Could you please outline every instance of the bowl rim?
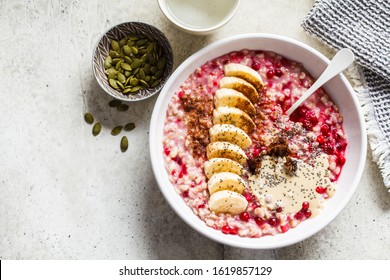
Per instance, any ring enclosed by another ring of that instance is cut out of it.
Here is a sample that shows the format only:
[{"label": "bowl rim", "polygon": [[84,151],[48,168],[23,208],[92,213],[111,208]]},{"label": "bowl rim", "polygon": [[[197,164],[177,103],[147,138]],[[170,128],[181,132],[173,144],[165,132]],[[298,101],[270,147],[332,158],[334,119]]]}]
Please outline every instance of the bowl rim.
[{"label": "bowl rim", "polygon": [[171,54],[171,66],[168,70],[168,74],[164,81],[168,81],[168,80],[173,71],[174,59],[173,51],[172,46],[170,42],[166,36],[161,30],[154,26],[150,24],[140,21],[126,21],[114,25],[108,28],[100,35],[95,44],[93,49],[92,56],[92,68],[95,80],[96,80],[102,90],[112,97],[119,100],[127,102],[136,102],[140,101],[145,100],[155,95],[160,92],[165,84],[161,86],[152,93],[146,96],[137,97],[136,99],[127,99],[119,94],[115,96],[106,90],[104,86],[98,77],[96,70],[94,61],[97,53],[98,47],[101,41],[105,35],[113,29],[121,26],[127,24],[132,24],[134,23],[147,26],[152,29],[156,30],[162,37],[166,42],[170,50],[166,52]]},{"label": "bowl rim", "polygon": [[[343,74],[338,75],[350,94],[357,112],[360,131],[359,138],[361,144],[360,151],[360,156],[357,169],[355,170],[355,175],[350,184],[352,186],[340,202],[333,208],[331,217],[320,222],[315,223],[309,232],[302,236],[298,235],[289,239],[283,240],[277,244],[270,243],[242,242],[245,238],[237,236],[225,235],[207,226],[204,221],[194,214],[191,209],[187,205],[177,201],[174,195],[183,200],[174,190],[173,184],[169,182],[172,189],[163,184],[163,177],[161,167],[158,162],[160,156],[158,147],[163,143],[158,143],[153,139],[160,139],[157,134],[161,108],[168,92],[167,91],[178,77],[182,71],[186,69],[199,58],[225,44],[230,44],[243,39],[258,38],[262,39],[281,40],[294,45],[307,51],[314,55],[327,64],[331,61],[318,51],[311,47],[299,41],[284,36],[264,33],[249,33],[229,37],[217,41],[205,47],[192,55],[183,62],[174,72],[165,84],[155,104],[152,115],[150,125],[149,144],[152,167],[153,172],[160,190],[167,202],[183,221],[198,232],[212,240],[233,247],[249,249],[272,249],[279,248],[294,244],[304,240],[312,236],[327,226],[330,222],[334,220],[345,207],[355,192],[362,175],[366,160],[367,142],[365,124],[361,107],[352,87]],[[178,203],[183,204],[190,210],[194,218],[188,216],[183,212],[180,211],[181,207]],[[259,239],[270,240],[274,236],[264,236]],[[246,239],[257,240],[255,239],[248,238]],[[163,172],[166,172],[164,167]]]},{"label": "bowl rim", "polygon": [[215,30],[221,27],[231,20],[234,15],[237,11],[240,3],[240,0],[235,0],[235,2],[232,8],[233,9],[230,9],[228,14],[218,23],[212,26],[205,28],[197,28],[191,27],[185,24],[183,24],[174,17],[167,7],[166,0],[157,0],[159,5],[160,9],[167,18],[175,25],[182,29],[190,32],[194,34],[196,34],[207,33]]}]

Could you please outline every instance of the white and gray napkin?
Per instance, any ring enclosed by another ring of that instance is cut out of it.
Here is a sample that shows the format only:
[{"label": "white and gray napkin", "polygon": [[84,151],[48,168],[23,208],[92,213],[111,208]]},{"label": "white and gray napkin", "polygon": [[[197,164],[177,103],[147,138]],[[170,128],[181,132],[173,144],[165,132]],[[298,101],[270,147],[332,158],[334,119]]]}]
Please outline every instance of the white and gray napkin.
[{"label": "white and gray napkin", "polygon": [[303,28],[311,34],[316,36],[325,43],[335,49],[348,48],[354,52],[357,62],[360,66],[364,89],[358,94],[365,116],[370,145],[373,152],[373,158],[378,164],[385,184],[390,190],[390,0],[317,0],[309,14],[302,24]]}]

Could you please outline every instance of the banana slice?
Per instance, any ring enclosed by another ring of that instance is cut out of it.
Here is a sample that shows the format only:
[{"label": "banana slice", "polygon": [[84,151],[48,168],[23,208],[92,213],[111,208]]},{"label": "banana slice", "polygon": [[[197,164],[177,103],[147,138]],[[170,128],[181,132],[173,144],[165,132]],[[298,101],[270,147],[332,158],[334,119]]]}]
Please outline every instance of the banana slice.
[{"label": "banana slice", "polygon": [[248,98],[240,92],[237,91],[233,89],[226,88],[222,88],[216,91],[214,99],[215,107],[221,107],[225,106],[230,107],[235,107],[245,112],[249,115],[254,115],[256,112],[255,108]]},{"label": "banana slice", "polygon": [[227,158],[212,158],[204,163],[204,170],[207,177],[207,178],[211,178],[214,174],[222,172],[229,172],[234,173],[241,176],[245,173],[245,169],[238,163],[237,162]]},{"label": "banana slice", "polygon": [[244,196],[238,193],[227,190],[223,190],[214,193],[211,195],[208,202],[210,210],[216,213],[229,213],[235,215],[239,214],[245,211],[246,207],[247,207],[248,203]]},{"label": "banana slice", "polygon": [[207,145],[207,157],[208,159],[217,158],[227,158],[235,161],[242,165],[246,164],[247,158],[247,157],[244,151],[238,146],[234,144],[227,142],[213,142]]},{"label": "banana slice", "polygon": [[211,127],[209,131],[210,137],[210,142],[218,142],[216,141],[229,142],[235,144],[239,146],[243,149],[246,149],[251,146],[252,142],[249,136],[241,129],[233,125],[229,124],[217,124],[212,127]]},{"label": "banana slice", "polygon": [[243,79],[236,77],[223,77],[220,81],[219,85],[221,89],[222,88],[229,88],[234,89],[242,93],[254,104],[256,103],[259,98],[259,94],[254,86]]},{"label": "banana slice", "polygon": [[251,68],[245,65],[232,63],[228,63],[224,68],[225,76],[231,76],[241,78],[245,80],[251,84],[255,87],[257,91],[261,90],[263,86],[263,82],[258,72],[257,72]]},{"label": "banana slice", "polygon": [[246,132],[246,133],[250,133],[251,132],[255,129],[255,125],[250,116],[243,111],[239,109],[232,107],[219,107],[213,110],[213,121],[214,125],[217,124],[230,124],[240,128]]},{"label": "banana slice", "polygon": [[242,194],[246,187],[246,184],[244,180],[238,175],[234,173],[226,172],[222,172],[214,175],[209,179],[208,184],[208,189],[211,195],[212,194],[216,192],[224,190],[228,190],[236,192]]}]

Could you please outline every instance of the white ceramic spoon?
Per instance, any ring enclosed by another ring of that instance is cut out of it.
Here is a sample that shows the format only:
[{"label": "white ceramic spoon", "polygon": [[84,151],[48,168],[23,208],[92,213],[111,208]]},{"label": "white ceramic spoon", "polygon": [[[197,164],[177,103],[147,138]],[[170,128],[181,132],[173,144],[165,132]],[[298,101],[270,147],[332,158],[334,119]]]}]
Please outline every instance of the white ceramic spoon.
[{"label": "white ceramic spoon", "polygon": [[310,88],[294,103],[286,113],[289,117],[311,94],[312,94],[324,84],[337,75],[349,66],[354,60],[354,55],[351,50],[344,48],[337,52],[328,66],[322,74]]}]

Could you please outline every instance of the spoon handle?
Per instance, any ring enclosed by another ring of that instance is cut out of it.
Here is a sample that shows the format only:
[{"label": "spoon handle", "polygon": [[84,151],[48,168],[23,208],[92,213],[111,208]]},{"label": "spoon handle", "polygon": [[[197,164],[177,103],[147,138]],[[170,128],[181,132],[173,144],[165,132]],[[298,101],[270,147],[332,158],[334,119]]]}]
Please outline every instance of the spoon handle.
[{"label": "spoon handle", "polygon": [[354,55],[352,51],[345,48],[338,51],[328,66],[322,74],[310,88],[292,105],[286,113],[289,117],[311,94],[312,94],[324,84],[338,74],[348,67],[354,60]]}]

